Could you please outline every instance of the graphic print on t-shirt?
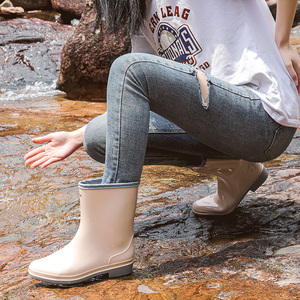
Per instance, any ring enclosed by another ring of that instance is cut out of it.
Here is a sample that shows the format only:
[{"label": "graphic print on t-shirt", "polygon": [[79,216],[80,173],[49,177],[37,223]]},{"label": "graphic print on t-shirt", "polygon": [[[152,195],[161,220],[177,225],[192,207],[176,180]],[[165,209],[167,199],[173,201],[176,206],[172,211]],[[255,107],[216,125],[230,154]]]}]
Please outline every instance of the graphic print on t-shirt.
[{"label": "graphic print on t-shirt", "polygon": [[146,0],[147,8],[144,22],[139,33],[133,43],[135,52],[143,52],[155,55],[160,55],[166,58],[183,63],[191,63],[195,69],[203,70],[207,74],[234,85],[244,87],[250,90],[260,98],[264,108],[269,115],[279,124],[290,127],[299,127],[299,98],[297,90],[282,60],[274,39],[275,22],[265,0],[242,1],[232,0],[226,1],[210,0]]},{"label": "graphic print on t-shirt", "polygon": [[167,23],[163,22],[158,26],[157,36],[157,40],[159,47],[158,51],[159,55],[165,58],[182,63],[186,63],[195,66],[197,62],[195,56],[200,53],[202,49],[193,35],[188,25],[182,24],[177,30]]},{"label": "graphic print on t-shirt", "polygon": [[[189,19],[191,10],[189,8],[185,7],[166,5],[168,6],[159,7],[150,17],[149,23],[149,28],[152,33],[155,40],[158,54],[163,57],[171,60],[195,66],[197,65],[196,55],[203,51],[202,49],[187,23],[188,19]],[[209,64],[202,66],[202,68],[208,68]]]}]

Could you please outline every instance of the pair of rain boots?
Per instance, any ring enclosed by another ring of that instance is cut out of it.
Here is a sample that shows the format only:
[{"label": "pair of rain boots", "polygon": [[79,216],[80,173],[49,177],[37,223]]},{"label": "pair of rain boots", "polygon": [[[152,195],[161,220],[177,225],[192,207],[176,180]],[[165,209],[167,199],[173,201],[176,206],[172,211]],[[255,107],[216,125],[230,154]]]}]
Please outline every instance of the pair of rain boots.
[{"label": "pair of rain boots", "polygon": [[[65,285],[76,284],[101,275],[108,274],[109,278],[123,276],[132,273],[133,260],[134,256],[133,223],[136,205],[138,186],[137,182],[130,183],[101,185],[101,179],[84,180],[79,183],[81,218],[79,229],[70,243],[60,250],[44,258],[32,262],[28,270],[31,277],[50,283]],[[195,168],[196,172],[218,176],[218,190],[215,194],[196,201],[193,205],[193,211],[198,215],[221,215],[230,213],[234,210],[248,191],[257,189],[267,178],[268,173],[262,164],[247,162],[240,160],[208,159],[205,166],[200,168]]]}]

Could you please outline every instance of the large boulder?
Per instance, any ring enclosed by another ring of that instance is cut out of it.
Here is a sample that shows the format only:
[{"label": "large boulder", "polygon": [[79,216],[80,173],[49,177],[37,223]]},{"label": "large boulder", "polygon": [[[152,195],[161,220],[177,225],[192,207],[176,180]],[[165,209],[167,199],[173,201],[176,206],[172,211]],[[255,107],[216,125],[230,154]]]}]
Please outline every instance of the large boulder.
[{"label": "large boulder", "polygon": [[130,52],[131,48],[130,39],[125,35],[126,28],[116,36],[106,33],[105,28],[99,28],[96,21],[96,9],[93,1],[91,0],[86,3],[86,9],[82,16],[80,22],[71,38],[67,42],[62,51],[61,66],[61,70],[58,81],[57,88],[67,93],[67,98],[82,100],[105,101],[106,95],[106,85],[110,66],[115,59],[121,55]]},{"label": "large boulder", "polygon": [[73,1],[65,0],[51,0],[52,6],[54,9],[63,14],[68,14],[79,17],[82,13],[85,8],[86,4],[86,0],[71,0]]},{"label": "large boulder", "polygon": [[13,4],[14,6],[18,6],[24,8],[25,10],[40,9],[44,8],[51,7],[51,0],[10,0]]}]

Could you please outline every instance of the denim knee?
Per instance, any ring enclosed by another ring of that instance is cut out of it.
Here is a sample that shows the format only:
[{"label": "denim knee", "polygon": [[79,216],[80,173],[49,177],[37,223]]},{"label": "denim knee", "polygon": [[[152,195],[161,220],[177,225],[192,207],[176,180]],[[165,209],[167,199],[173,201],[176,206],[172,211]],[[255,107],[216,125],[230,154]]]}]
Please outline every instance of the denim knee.
[{"label": "denim knee", "polygon": [[101,163],[105,162],[106,137],[106,114],[97,117],[90,121],[86,128],[84,136],[83,145],[88,155],[97,161]]},{"label": "denim knee", "polygon": [[110,70],[110,72],[118,71],[119,70],[122,72],[126,71],[128,68],[136,63],[148,61],[152,61],[152,58],[156,57],[154,56],[149,54],[139,53],[127,53],[117,58],[112,64]]},{"label": "denim knee", "polygon": [[140,53],[128,53],[117,58],[113,63],[110,69],[108,83],[108,93],[110,90],[110,84],[115,84],[117,77],[120,84],[124,84],[124,81],[126,81],[126,78],[129,79],[129,82],[137,83],[137,85],[143,88],[147,81],[145,78],[147,68],[145,68],[145,63],[153,61],[154,57],[153,55]]}]

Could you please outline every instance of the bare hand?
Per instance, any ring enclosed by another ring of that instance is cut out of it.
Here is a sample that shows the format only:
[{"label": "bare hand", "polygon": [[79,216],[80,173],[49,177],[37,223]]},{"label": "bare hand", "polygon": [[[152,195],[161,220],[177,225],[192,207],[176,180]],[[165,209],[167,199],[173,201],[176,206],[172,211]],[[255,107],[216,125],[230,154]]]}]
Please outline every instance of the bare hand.
[{"label": "bare hand", "polygon": [[279,48],[280,53],[285,65],[295,84],[297,88],[298,92],[299,95],[300,91],[300,59],[297,53],[292,47],[289,43],[286,47]]},{"label": "bare hand", "polygon": [[57,133],[52,133],[45,136],[33,139],[34,143],[38,144],[47,143],[33,150],[26,154],[24,158],[26,166],[31,164],[30,168],[32,169],[40,165],[42,169],[55,162],[62,160],[67,157],[82,145],[76,140],[76,138],[69,132],[55,132]]}]

